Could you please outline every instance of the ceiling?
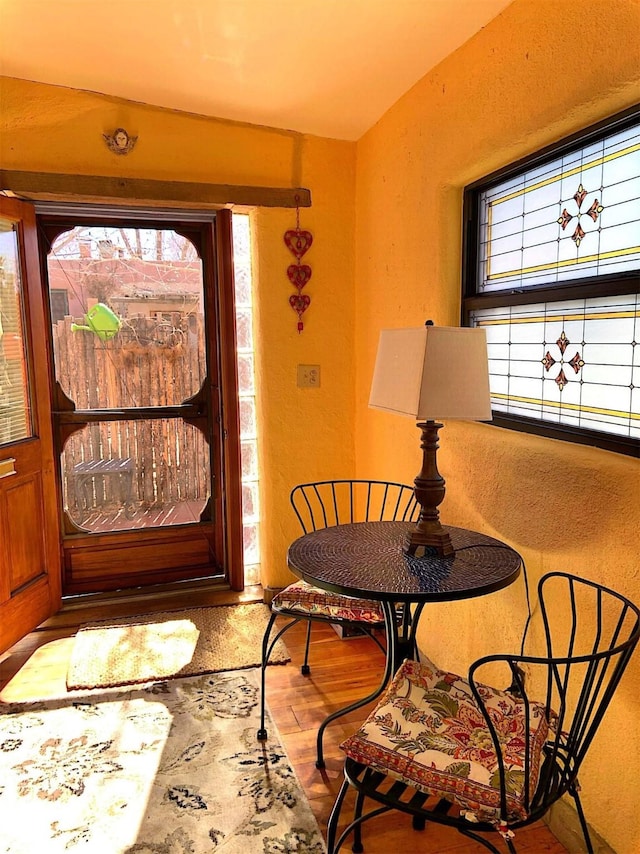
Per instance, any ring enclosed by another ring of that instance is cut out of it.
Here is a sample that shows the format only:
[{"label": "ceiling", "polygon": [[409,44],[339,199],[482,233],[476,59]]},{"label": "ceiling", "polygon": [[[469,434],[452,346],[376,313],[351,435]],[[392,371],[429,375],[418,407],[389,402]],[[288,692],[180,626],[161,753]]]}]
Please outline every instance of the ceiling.
[{"label": "ceiling", "polygon": [[0,0],[0,74],[87,90],[169,108],[340,139],[357,140],[405,91],[502,11],[512,0]]}]

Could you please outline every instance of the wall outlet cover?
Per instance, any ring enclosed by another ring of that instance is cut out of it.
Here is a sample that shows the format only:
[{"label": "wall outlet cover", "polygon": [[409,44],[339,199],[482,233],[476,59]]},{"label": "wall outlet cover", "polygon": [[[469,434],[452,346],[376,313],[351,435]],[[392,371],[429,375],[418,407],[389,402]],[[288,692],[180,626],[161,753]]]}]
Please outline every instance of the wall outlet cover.
[{"label": "wall outlet cover", "polygon": [[320,386],[320,365],[297,365],[297,386],[300,388],[316,388]]}]

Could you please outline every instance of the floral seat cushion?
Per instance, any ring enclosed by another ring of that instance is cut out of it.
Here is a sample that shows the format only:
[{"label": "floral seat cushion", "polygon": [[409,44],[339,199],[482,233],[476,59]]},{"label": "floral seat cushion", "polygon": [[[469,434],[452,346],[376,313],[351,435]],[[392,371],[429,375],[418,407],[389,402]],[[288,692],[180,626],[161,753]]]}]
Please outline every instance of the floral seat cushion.
[{"label": "floral seat cushion", "polygon": [[[405,660],[377,707],[356,733],[340,745],[349,757],[425,793],[458,804],[469,820],[486,821],[501,826],[498,765],[491,735],[467,680],[439,669],[429,661],[420,662]],[[530,702],[530,742],[525,744],[524,703],[511,694],[483,685],[477,685],[502,745],[506,774],[508,822],[526,818],[524,783],[525,753],[529,752],[530,772],[530,798],[534,792],[539,778],[541,754],[549,730],[543,705]]]},{"label": "floral seat cushion", "polygon": [[274,597],[272,604],[272,608],[277,611],[283,610],[310,616],[320,616],[330,619],[369,623],[373,624],[384,623],[384,616],[380,603],[372,600],[360,599],[337,594],[313,586],[302,580],[298,580],[288,586]]}]

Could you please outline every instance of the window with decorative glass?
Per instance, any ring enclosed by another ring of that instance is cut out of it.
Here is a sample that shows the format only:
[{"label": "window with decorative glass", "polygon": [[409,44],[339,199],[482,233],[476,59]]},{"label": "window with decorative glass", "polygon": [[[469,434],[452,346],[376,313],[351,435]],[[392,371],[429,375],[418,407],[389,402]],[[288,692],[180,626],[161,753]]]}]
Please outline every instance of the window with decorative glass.
[{"label": "window with decorative glass", "polygon": [[640,107],[612,118],[464,189],[463,325],[483,326],[487,332],[493,424],[593,445],[640,457]]}]

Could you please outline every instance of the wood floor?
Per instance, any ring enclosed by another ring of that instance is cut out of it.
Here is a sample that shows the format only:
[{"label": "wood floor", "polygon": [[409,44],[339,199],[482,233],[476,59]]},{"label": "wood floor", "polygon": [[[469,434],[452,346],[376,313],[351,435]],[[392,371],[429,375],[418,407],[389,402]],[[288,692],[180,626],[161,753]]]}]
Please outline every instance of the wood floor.
[{"label": "wood floor", "polygon": [[[267,698],[273,719],[323,832],[342,778],[342,755],[338,744],[368,712],[367,707],[334,723],[325,733],[325,752],[326,768],[321,771],[315,768],[316,733],[319,723],[330,712],[368,694],[377,684],[382,673],[383,657],[373,642],[365,638],[340,639],[330,626],[315,626],[310,676],[301,676],[299,665],[303,657],[304,629],[297,625],[283,637],[293,659],[290,664],[269,666],[267,673]],[[80,624],[93,620],[210,604],[224,604],[234,598],[230,594],[201,591],[161,597],[153,601],[118,601],[97,602],[65,609],[0,657],[0,700],[7,702],[41,698],[65,693],[66,672],[76,630]],[[363,830],[364,854],[483,854],[485,847],[465,839],[453,830],[432,825],[422,832],[413,832],[409,817],[391,813],[371,821]],[[566,850],[541,822],[517,832],[517,851],[528,854],[566,854]],[[260,589],[246,589],[241,601],[256,601]],[[343,811],[345,817],[349,814],[352,801],[348,799]],[[350,852],[348,841],[341,851]]]}]

